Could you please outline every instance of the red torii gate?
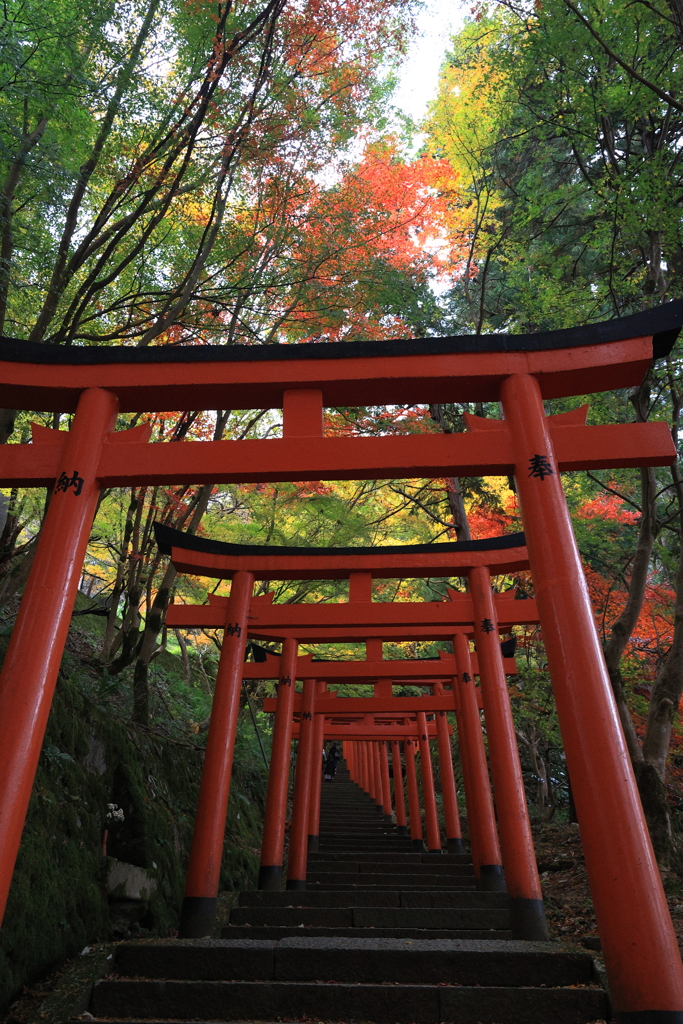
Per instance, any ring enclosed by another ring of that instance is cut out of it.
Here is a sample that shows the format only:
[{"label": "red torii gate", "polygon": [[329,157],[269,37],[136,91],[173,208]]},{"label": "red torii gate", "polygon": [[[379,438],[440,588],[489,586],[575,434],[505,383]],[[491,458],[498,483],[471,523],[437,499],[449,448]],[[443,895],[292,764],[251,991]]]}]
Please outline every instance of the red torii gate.
[{"label": "red torii gate", "polygon": [[[438,740],[443,783],[442,788],[449,852],[462,852],[462,841],[450,746],[451,727],[442,711],[432,724],[421,711],[414,716],[407,718],[393,716],[391,720],[375,715],[366,715],[357,718],[316,714],[314,751],[318,749],[318,738],[341,740],[351,777],[355,781],[355,763],[350,750],[369,744],[379,757],[379,771],[370,772],[362,787],[372,798],[387,824],[393,823],[390,775],[388,757],[388,745],[395,745],[392,756],[393,766],[397,834],[408,834],[400,757],[397,753],[399,742],[419,744],[425,763],[423,767],[423,787],[428,836],[430,848],[441,853],[441,846],[429,747],[429,740]],[[320,773],[314,772],[314,784],[310,793],[308,851],[318,850],[321,782]],[[411,787],[409,796],[411,833],[415,848],[424,849],[419,807]],[[292,738],[298,739],[302,723],[300,719],[294,723]],[[444,748],[444,739],[447,746],[447,757]]]},{"label": "red torii gate", "polygon": [[[475,873],[482,888],[503,889],[503,863],[509,892],[513,934],[521,938],[547,939],[547,930],[505,677],[506,668],[498,642],[498,608],[509,622],[536,621],[536,602],[514,600],[514,592],[495,596],[490,591],[490,573],[505,574],[529,567],[523,534],[466,543],[335,549],[242,546],[195,538],[165,527],[157,527],[157,539],[178,570],[237,581],[248,563],[257,579],[350,578],[349,602],[320,605],[268,605],[262,612],[263,599],[252,600],[245,624],[234,622],[230,598],[200,606],[177,605],[169,610],[168,625],[203,627],[222,624],[228,637],[240,630],[251,633],[254,620],[266,618],[284,628],[308,623],[312,614],[322,639],[337,631],[339,621],[370,622],[402,616],[405,621],[423,623],[425,607],[431,616],[450,619],[450,637],[476,631],[472,625],[455,628],[453,607],[462,608],[457,621],[480,622],[478,645],[486,664],[482,686],[503,851],[502,865],[489,789],[486,762],[472,681],[479,669],[465,640],[466,661],[460,670],[454,655],[421,661],[383,661],[381,635],[366,640],[365,662],[313,662],[310,657],[286,662],[276,702],[265,701],[276,717],[259,881],[260,888],[278,888],[281,880],[292,712],[299,711],[306,720],[298,759],[287,878],[288,889],[306,887],[305,824],[309,817],[302,807],[311,800],[308,779],[314,768],[313,718],[321,703],[334,712],[339,703],[316,693],[315,676],[342,681],[374,682],[375,698],[343,699],[346,710],[404,711],[410,698],[392,698],[391,679],[402,678],[404,682],[451,681],[461,672],[462,698],[445,698],[421,698],[417,710],[423,724],[426,711],[460,710],[468,704],[463,732],[473,752],[465,755],[466,794],[477,821],[473,841]],[[235,736],[237,707],[233,707],[233,721],[215,722],[220,737],[214,746],[210,730],[197,819],[203,823],[201,836],[196,827],[181,920],[181,934],[193,937],[209,934],[218,890],[218,868],[222,846],[222,829],[217,823],[225,820],[229,787],[223,783]],[[445,571],[468,578],[472,594],[449,592],[450,601],[422,604],[373,603],[371,589],[372,577],[428,577]],[[425,793],[429,849],[441,849],[428,748],[421,743],[421,755],[427,777]],[[454,786],[449,784],[449,838],[454,845],[460,837]],[[222,655],[216,682],[217,697],[237,669],[224,666]],[[265,662],[248,667],[252,678],[276,676]],[[304,678],[304,692],[297,700],[291,691],[291,680]],[[296,642],[292,653],[283,648],[282,659],[296,658]],[[212,838],[204,834],[208,820],[215,824]],[[447,777],[454,781],[449,749]],[[507,671],[516,671],[513,659],[507,659]]]},{"label": "red torii gate", "polygon": [[[542,399],[639,385],[654,355],[667,353],[683,321],[683,303],[676,302],[620,320],[551,334],[428,339],[401,342],[249,347],[64,348],[0,341],[0,402],[9,407],[76,412],[69,434],[38,430],[32,446],[8,445],[0,454],[0,484],[54,487],[0,682],[0,910],[5,904],[88,537],[101,487],[166,483],[514,474],[523,514],[532,571],[577,810],[583,824],[586,859],[613,997],[619,1020],[683,1021],[683,970],[603,660],[559,475],[563,469],[669,464],[676,456],[666,423],[586,426],[580,412],[546,418]],[[468,433],[437,436],[324,438],[322,407],[451,401],[501,401],[505,421],[468,419]],[[144,428],[115,435],[116,412],[169,409],[282,407],[284,411],[283,439],[147,445]],[[247,570],[234,581],[232,606],[248,606],[251,581]]]}]

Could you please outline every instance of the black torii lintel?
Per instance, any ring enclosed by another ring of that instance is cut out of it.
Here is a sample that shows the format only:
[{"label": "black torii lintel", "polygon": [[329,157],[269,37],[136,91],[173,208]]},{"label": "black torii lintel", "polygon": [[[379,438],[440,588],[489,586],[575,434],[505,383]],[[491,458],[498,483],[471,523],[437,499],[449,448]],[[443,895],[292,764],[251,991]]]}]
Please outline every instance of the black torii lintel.
[{"label": "black torii lintel", "polygon": [[453,542],[372,546],[336,547],[285,546],[230,543],[194,535],[154,522],[154,533],[160,552],[170,556],[174,547],[214,555],[223,555],[229,557],[242,557],[252,555],[256,557],[310,557],[330,555],[346,556],[350,559],[366,556],[389,555],[433,554],[437,555],[495,551],[526,547],[525,534],[521,532],[486,539]]},{"label": "black torii lintel", "polygon": [[132,363],[179,363],[326,360],[432,354],[518,352],[536,352],[601,344],[642,336],[653,336],[653,358],[661,358],[669,354],[683,325],[683,300],[676,300],[631,315],[584,326],[527,334],[489,334],[364,341],[290,344],[216,345],[158,345],[139,348],[133,346],[69,345],[43,344],[0,335],[0,361],[42,364],[82,365]]}]

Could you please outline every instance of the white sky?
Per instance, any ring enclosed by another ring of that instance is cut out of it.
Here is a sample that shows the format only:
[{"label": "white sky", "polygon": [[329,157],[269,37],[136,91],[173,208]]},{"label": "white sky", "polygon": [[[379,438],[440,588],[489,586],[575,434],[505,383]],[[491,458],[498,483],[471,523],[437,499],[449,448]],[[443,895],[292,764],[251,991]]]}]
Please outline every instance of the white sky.
[{"label": "white sky", "polygon": [[435,95],[441,62],[451,36],[460,26],[469,9],[462,0],[423,0],[423,7],[417,18],[418,32],[400,72],[401,81],[394,97],[394,103],[417,121],[424,117],[428,104]]}]

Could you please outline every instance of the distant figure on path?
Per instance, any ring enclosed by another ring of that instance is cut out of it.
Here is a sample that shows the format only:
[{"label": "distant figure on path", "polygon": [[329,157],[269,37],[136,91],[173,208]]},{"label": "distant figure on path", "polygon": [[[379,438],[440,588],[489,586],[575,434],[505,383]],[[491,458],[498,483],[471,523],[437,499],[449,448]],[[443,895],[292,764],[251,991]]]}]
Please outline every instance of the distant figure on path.
[{"label": "distant figure on path", "polygon": [[332,781],[336,771],[338,757],[339,757],[336,744],[333,744],[328,753],[324,769],[324,777],[325,781]]}]

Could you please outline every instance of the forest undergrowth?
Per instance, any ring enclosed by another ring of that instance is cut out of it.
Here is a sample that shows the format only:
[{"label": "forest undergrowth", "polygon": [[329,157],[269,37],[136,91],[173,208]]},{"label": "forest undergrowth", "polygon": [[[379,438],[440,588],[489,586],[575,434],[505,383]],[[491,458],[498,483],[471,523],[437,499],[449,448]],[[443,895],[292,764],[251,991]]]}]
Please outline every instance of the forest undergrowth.
[{"label": "forest undergrowth", "polygon": [[[101,616],[77,615],[92,608],[92,601],[79,594],[58,681],[0,939],[0,1013],[20,995],[86,947],[129,937],[176,935],[207,731],[191,731],[192,715],[206,717],[211,700],[203,674],[197,671],[187,680],[181,659],[165,651],[154,663],[152,693],[154,724],[146,728],[131,722],[132,690],[130,678],[109,679],[98,660],[104,626]],[[220,884],[225,892],[255,885],[267,775],[251,721],[241,715],[236,745],[231,796]],[[113,865],[144,879],[146,887],[135,898],[108,879]],[[5,647],[11,623],[6,620],[1,641]]]}]

